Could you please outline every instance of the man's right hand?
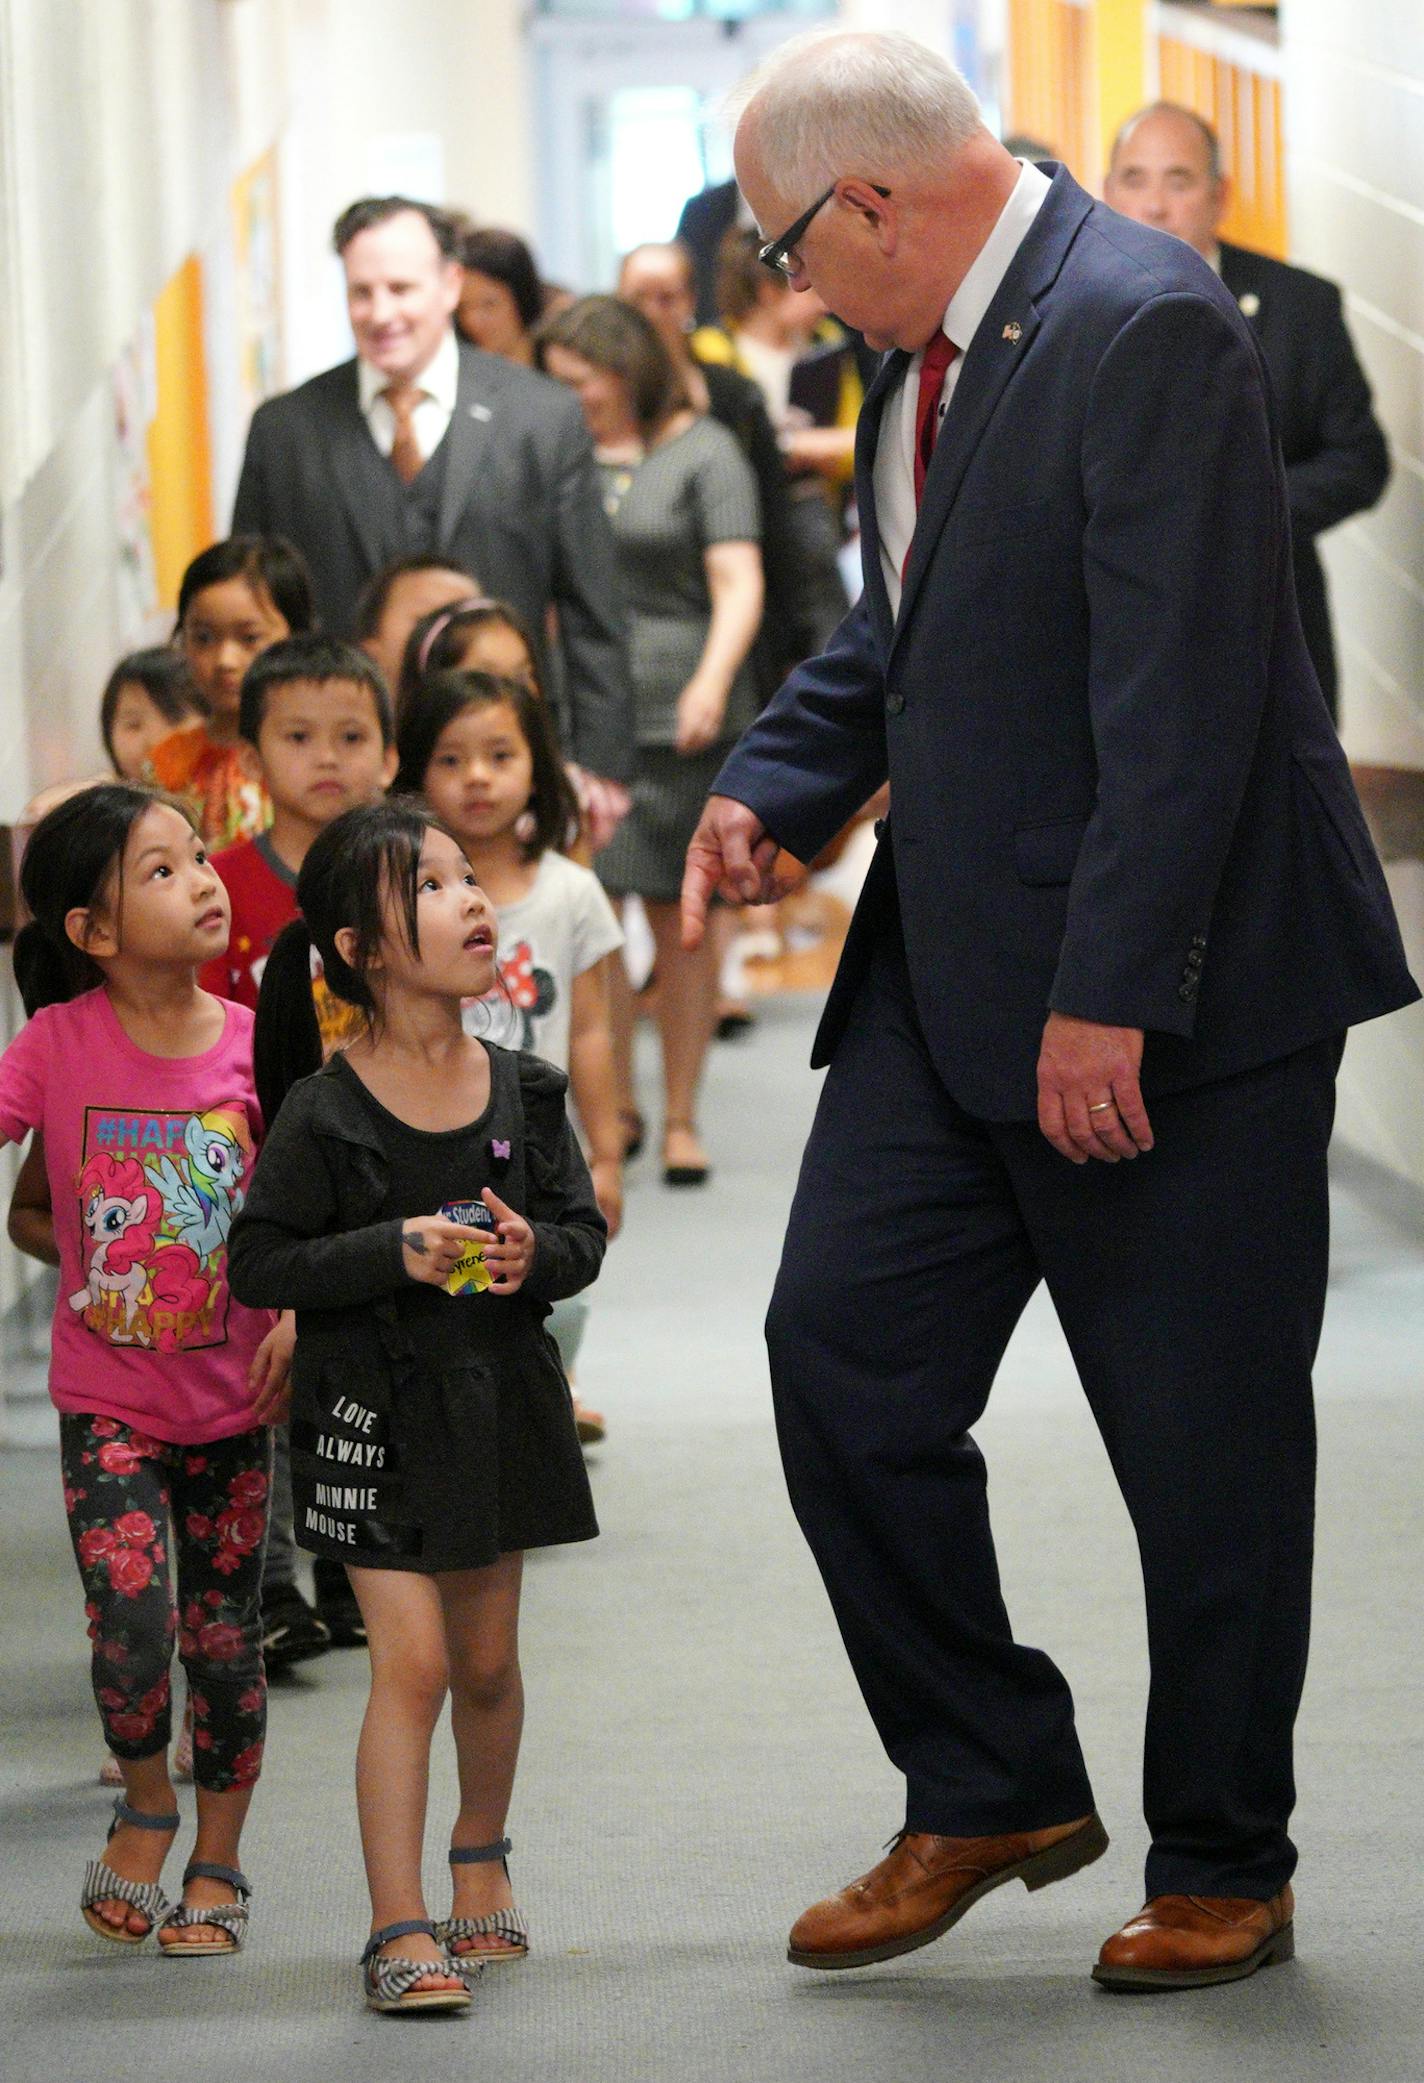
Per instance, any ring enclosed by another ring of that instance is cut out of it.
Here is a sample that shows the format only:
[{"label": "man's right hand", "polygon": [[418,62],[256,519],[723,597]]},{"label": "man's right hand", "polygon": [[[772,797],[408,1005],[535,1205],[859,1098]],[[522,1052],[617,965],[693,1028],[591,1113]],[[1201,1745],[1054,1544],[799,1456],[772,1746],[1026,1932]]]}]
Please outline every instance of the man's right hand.
[{"label": "man's right hand", "polygon": [[719,887],[731,901],[741,904],[773,903],[795,884],[779,880],[774,871],[780,848],[751,809],[730,797],[711,795],[688,847],[686,867],[681,896],[683,946],[690,951],[701,945],[710,900]]}]

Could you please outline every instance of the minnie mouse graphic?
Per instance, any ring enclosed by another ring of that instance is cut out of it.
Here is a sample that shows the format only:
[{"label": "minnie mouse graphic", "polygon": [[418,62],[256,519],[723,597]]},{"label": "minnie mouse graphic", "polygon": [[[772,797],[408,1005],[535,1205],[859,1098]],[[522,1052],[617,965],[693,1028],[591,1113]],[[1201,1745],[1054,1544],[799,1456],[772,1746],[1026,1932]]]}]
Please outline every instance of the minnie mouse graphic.
[{"label": "minnie mouse graphic", "polygon": [[498,964],[498,983],[491,999],[507,1003],[520,1025],[520,1037],[516,1045],[523,1050],[533,1050],[535,1045],[535,1021],[549,1013],[557,1002],[557,985],[552,972],[534,965],[533,952],[528,942],[520,940]]}]

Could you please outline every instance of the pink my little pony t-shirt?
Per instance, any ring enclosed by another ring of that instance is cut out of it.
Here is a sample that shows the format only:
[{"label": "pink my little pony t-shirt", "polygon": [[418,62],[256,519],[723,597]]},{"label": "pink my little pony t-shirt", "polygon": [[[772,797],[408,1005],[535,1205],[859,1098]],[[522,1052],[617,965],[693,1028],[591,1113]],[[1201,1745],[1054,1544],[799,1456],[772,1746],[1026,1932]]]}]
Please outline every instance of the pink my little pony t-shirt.
[{"label": "pink my little pony t-shirt", "polygon": [[102,987],[72,1001],[40,1009],[0,1058],[0,1135],[17,1142],[31,1130],[42,1131],[60,1261],[60,1284],[53,1325],[50,1389],[59,1410],[112,1417],[162,1441],[188,1446],[227,1437],[254,1426],[247,1371],[274,1317],[236,1302],[227,1283],[227,1238],[242,1203],[263,1128],[252,1075],[252,1011],[228,1002],[222,1037],[199,1056],[168,1059],[145,1053],[127,1036]]}]

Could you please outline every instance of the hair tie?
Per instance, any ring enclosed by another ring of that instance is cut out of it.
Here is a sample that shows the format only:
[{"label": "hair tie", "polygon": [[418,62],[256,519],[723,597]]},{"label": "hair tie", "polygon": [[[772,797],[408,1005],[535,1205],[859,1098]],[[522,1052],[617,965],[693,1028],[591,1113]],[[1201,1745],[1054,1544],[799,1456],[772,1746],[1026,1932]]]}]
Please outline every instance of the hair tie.
[{"label": "hair tie", "polygon": [[418,655],[418,676],[423,677],[428,667],[430,654],[439,638],[445,633],[457,617],[470,609],[488,604],[484,596],[475,593],[459,601],[437,615],[422,641]]}]

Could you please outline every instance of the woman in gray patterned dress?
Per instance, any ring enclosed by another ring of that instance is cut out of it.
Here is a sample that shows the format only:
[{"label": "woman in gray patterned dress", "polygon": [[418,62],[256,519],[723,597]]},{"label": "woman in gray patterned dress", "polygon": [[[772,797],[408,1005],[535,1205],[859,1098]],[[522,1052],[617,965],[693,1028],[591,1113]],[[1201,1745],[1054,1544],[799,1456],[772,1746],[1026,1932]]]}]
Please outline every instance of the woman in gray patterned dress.
[{"label": "woman in gray patterned dress", "polygon": [[[756,712],[756,688],[748,657],[761,618],[763,591],[756,481],[734,437],[721,425],[692,413],[664,345],[641,314],[611,296],[585,297],[545,324],[535,350],[542,368],[577,392],[595,445],[628,604],[638,746],[632,811],[594,866],[610,894],[642,898],[655,939],[665,1092],[664,1176],[670,1184],[702,1183],[708,1166],[695,1126],[696,1094],[714,1019],[717,981],[712,940],[691,955],[681,945],[678,906],[685,851],[711,785],[732,743]],[[614,1026],[620,1107],[633,1134],[640,1124],[633,1088],[633,1001],[620,965],[615,965]]]}]

